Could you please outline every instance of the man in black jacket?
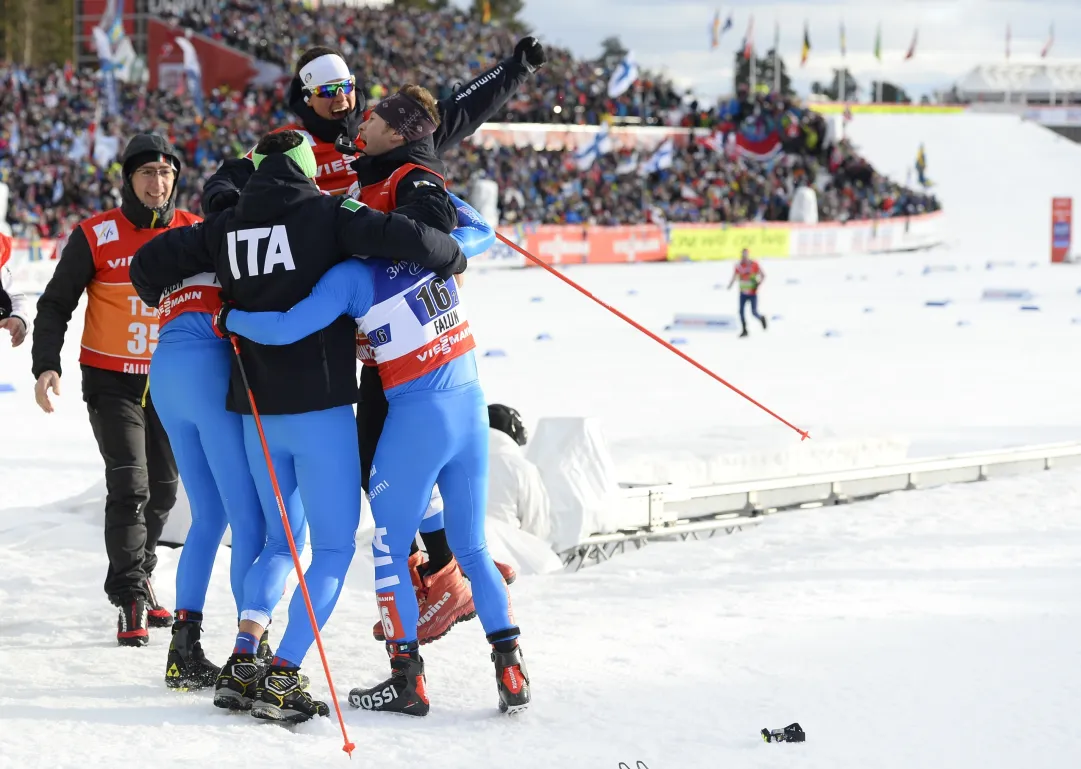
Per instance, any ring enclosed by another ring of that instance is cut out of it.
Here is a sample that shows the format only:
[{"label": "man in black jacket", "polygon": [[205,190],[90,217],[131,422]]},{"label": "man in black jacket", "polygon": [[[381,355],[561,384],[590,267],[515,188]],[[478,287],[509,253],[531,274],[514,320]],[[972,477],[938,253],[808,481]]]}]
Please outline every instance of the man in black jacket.
[{"label": "man in black jacket", "polygon": [[[314,701],[301,686],[300,666],[314,638],[301,592],[294,592],[287,628],[271,667],[261,672],[255,663],[256,646],[280,597],[292,564],[262,446],[271,458],[283,499],[299,490],[305,510],[288,510],[290,528],[298,531],[307,515],[313,560],[305,575],[314,612],[320,626],[330,617],[353,555],[360,510],[360,472],[352,406],[357,400],[354,319],[342,316],[326,328],[292,344],[270,347],[239,339],[246,380],[235,365],[225,407],[245,415],[251,415],[246,384],[261,414],[265,445],[251,417],[243,419],[248,458],[267,521],[267,545],[246,578],[240,626],[233,655],[222,669],[216,685],[215,705],[235,710],[250,706],[253,717],[295,722],[330,713],[325,703]],[[309,294],[327,269],[355,254],[412,261],[446,278],[464,269],[465,259],[454,239],[398,214],[381,214],[353,200],[323,195],[312,181],[317,165],[309,143],[297,132],[287,131],[264,136],[253,154],[256,170],[233,208],[138,250],[131,264],[131,280],[143,301],[156,305],[164,288],[201,272],[217,272],[226,301],[246,311],[287,311]]]},{"label": "man in black jacket", "polygon": [[157,320],[153,306],[143,306],[133,294],[127,267],[137,248],[166,231],[200,221],[200,216],[174,209],[180,155],[163,136],[142,133],[131,139],[122,155],[123,183],[121,206],[84,220],[72,231],[38,306],[32,346],[32,366],[37,404],[48,414],[54,410],[47,391],[59,395],[62,370],[60,356],[68,323],[84,292],[88,297],[80,354],[83,394],[94,435],[106,467],[105,544],[109,565],[104,587],[111,602],[120,608],[117,637],[119,645],[144,646],[149,643],[147,627],[170,627],[171,613],[157,604],[149,581],[157,562],[155,547],[176,499],[178,477],[171,446],[149,397],[144,400],[149,362],[157,342]]},{"label": "man in black jacket", "polygon": [[[359,96],[355,75],[349,71],[342,53],[332,48],[318,46],[308,50],[299,58],[289,92],[289,105],[299,121],[277,130],[296,130],[306,134],[317,160],[316,182],[321,189],[336,195],[347,193],[358,179],[349,165],[356,155],[347,145],[363,146],[360,128],[367,116],[367,104],[363,92]],[[455,92],[451,97],[437,103],[440,119],[431,139],[434,151],[438,156],[458,144],[498,113],[532,73],[546,64],[547,58],[544,48],[535,37],[529,36],[519,40],[512,55]],[[227,160],[222,174],[217,174],[205,185],[202,199],[204,214],[223,210],[235,204],[244,180],[250,173],[250,164]],[[235,174],[228,173],[230,164],[239,167]],[[425,189],[417,188],[419,196],[425,194]],[[399,206],[413,201],[403,198]],[[344,142],[336,148],[339,138]]]}]

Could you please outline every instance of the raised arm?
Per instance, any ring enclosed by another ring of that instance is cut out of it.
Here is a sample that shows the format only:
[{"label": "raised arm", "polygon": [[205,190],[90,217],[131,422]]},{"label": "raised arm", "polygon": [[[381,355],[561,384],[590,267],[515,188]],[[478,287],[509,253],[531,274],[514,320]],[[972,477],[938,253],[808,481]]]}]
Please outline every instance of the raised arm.
[{"label": "raised arm", "polygon": [[328,326],[342,314],[355,318],[364,315],[373,303],[374,289],[369,268],[355,260],[347,260],[328,271],[316,285],[311,294],[287,312],[247,312],[224,307],[217,325],[222,331],[236,334],[262,345],[284,345],[296,342]]},{"label": "raised arm", "polygon": [[449,98],[438,103],[441,121],[433,137],[436,152],[440,155],[476,131],[478,127],[497,114],[526,81],[531,73],[546,63],[547,57],[543,47],[535,37],[530,36],[520,39],[516,46],[514,54],[458,90]]},{"label": "raised arm", "polygon": [[459,244],[467,259],[483,253],[494,244],[496,238],[494,228],[483,219],[478,211],[452,193],[448,194],[456,209],[457,215],[457,228],[450,234]]}]

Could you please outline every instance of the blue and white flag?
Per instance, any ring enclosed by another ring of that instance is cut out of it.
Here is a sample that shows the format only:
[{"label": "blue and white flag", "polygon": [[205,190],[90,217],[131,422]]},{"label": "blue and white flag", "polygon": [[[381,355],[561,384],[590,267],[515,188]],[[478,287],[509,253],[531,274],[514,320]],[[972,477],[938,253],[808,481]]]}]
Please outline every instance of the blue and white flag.
[{"label": "blue and white flag", "polygon": [[574,158],[578,170],[585,171],[591,168],[598,156],[611,152],[611,141],[609,135],[609,127],[606,122],[600,128],[593,138],[590,143],[575,151]]},{"label": "blue and white flag", "polygon": [[196,108],[201,115],[203,111],[203,90],[201,82],[201,64],[196,51],[192,43],[184,37],[177,37],[174,42],[183,51],[184,68],[187,80],[188,91],[195,101]]},{"label": "blue and white flag", "polygon": [[629,51],[612,73],[608,86],[608,97],[616,98],[624,93],[639,79],[639,67],[633,59],[633,54]]},{"label": "blue and white flag", "polygon": [[639,168],[639,175],[644,176],[669,168],[673,165],[675,150],[673,142],[671,138],[667,138],[661,143],[650,157]]}]

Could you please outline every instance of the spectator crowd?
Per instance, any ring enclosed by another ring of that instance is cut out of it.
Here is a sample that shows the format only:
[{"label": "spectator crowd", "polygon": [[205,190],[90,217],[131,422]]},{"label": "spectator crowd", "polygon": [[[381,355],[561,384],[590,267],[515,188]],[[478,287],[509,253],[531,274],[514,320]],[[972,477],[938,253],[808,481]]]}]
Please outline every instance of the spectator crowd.
[{"label": "spectator crowd", "polygon": [[[668,123],[695,127],[691,138],[675,145],[670,163],[650,168],[649,150],[603,153],[588,168],[576,162],[573,151],[467,143],[448,153],[448,179],[461,190],[478,175],[499,183],[502,222],[621,224],[648,221],[736,222],[786,220],[794,191],[807,184],[817,191],[821,221],[913,214],[938,209],[935,198],[907,190],[881,176],[817,114],[775,95],[740,91],[736,98],[702,113],[696,104],[681,112],[680,98],[669,83],[643,75],[642,88],[608,99],[606,77],[598,62],[575,61],[568,52],[548,47],[549,61],[496,120],[596,122],[610,116],[652,113]],[[121,182],[118,158],[126,139],[140,130],[165,133],[186,158],[179,180],[178,207],[200,212],[202,182],[224,159],[244,154],[268,128],[292,120],[284,101],[286,82],[243,92],[214,90],[205,100],[201,115],[189,95],[118,83],[119,116],[101,116],[97,72],[57,66],[30,70],[0,67],[0,179],[10,188],[8,221],[16,237],[57,237],[88,215],[119,204]],[[457,83],[472,77],[514,49],[514,36],[500,27],[480,24],[455,11],[427,13],[389,6],[380,9],[333,6],[313,11],[291,4],[289,13],[252,0],[229,0],[214,14],[186,13],[181,23],[289,68],[301,48],[329,42],[343,48],[373,99],[405,82],[421,82],[446,99]],[[764,160],[744,150],[748,142],[777,143],[777,150]]]},{"label": "spectator crowd", "polygon": [[[190,10],[173,18],[181,25],[290,71],[301,52],[314,45],[332,45],[342,50],[351,67],[374,99],[406,82],[421,83],[440,99],[450,96],[456,83],[468,82],[511,52],[518,36],[506,27],[484,23],[453,6],[441,12],[389,5],[378,7],[331,6],[318,4],[261,2],[257,0],[226,0],[213,12]],[[684,119],[683,97],[669,80],[643,72],[637,87],[613,99],[607,93],[609,70],[598,62],[575,59],[569,50],[546,45],[549,61],[495,120],[506,122],[529,122],[599,124],[605,115],[638,118],[644,122],[660,124]]]}]

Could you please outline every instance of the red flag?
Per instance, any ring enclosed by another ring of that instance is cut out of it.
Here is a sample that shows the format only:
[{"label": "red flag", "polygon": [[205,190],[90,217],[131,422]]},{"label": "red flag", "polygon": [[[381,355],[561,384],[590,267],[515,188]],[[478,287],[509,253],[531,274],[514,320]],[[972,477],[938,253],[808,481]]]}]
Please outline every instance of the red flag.
[{"label": "red flag", "polygon": [[753,14],[750,18],[747,33],[745,38],[743,55],[745,59],[750,60],[753,54],[753,29],[754,25]]},{"label": "red flag", "polygon": [[1046,57],[1054,43],[1054,26],[1052,22],[1050,29],[1048,39],[1045,44],[1042,50],[1041,54],[1041,58]]},{"label": "red flag", "polygon": [[918,27],[914,32],[913,38],[909,48],[905,56],[906,61],[914,57],[918,39]]}]

